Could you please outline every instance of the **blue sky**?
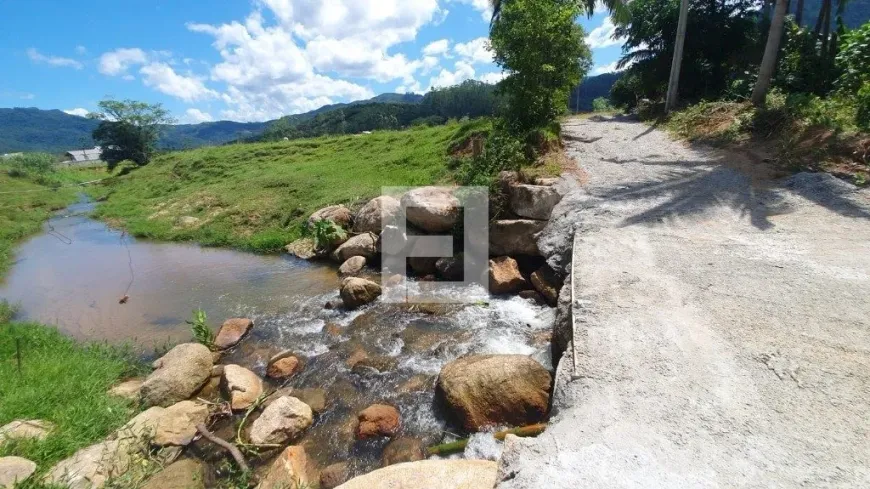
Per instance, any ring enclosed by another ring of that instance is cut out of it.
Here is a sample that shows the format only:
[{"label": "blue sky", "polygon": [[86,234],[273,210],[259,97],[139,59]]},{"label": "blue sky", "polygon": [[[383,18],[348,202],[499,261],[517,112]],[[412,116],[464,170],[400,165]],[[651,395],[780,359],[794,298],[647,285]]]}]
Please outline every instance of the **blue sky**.
[{"label": "blue sky", "polygon": [[[35,107],[81,113],[96,109],[96,103],[107,96],[163,103],[181,123],[215,120],[260,121],[310,110],[326,104],[367,98],[385,92],[419,92],[471,78],[495,82],[501,76],[486,48],[488,25],[487,0],[213,0],[208,2],[169,0],[66,0],[0,0],[0,17],[5,25],[0,31],[0,107]],[[593,75],[613,70],[620,53],[620,41],[612,39],[612,26],[603,10],[581,20],[594,55]]]}]

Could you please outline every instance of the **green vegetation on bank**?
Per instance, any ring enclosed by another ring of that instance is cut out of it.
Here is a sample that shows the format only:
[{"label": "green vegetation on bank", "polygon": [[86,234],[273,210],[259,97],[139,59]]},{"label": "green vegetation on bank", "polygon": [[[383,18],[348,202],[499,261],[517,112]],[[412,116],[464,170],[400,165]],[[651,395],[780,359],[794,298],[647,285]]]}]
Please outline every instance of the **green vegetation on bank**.
[{"label": "green vegetation on bank", "polygon": [[447,151],[448,145],[462,124],[450,123],[443,126],[414,128],[403,131],[384,131],[365,135],[324,137],[313,139],[232,145],[169,153],[157,156],[146,166],[106,181],[104,186],[92,190],[108,197],[97,209],[98,217],[123,227],[135,236],[167,240],[192,241],[211,246],[227,246],[262,252],[276,251],[301,236],[306,218],[315,210],[328,205],[343,203],[353,207],[381,193],[382,186],[424,185],[451,182]]},{"label": "green vegetation on bank", "polygon": [[95,170],[54,170],[52,156],[41,154],[31,154],[17,157],[0,160],[0,278],[8,271],[13,259],[15,246],[22,240],[40,230],[44,221],[48,219],[54,211],[64,208],[75,201],[77,195],[83,189],[67,186],[80,182],[105,177],[105,171]]},{"label": "green vegetation on bank", "polygon": [[19,419],[49,421],[57,427],[44,441],[11,441],[0,444],[0,456],[15,455],[37,462],[39,474],[44,473],[55,463],[73,454],[76,450],[97,442],[129,420],[135,410],[131,403],[108,395],[107,391],[117,381],[137,372],[138,364],[132,356],[118,348],[96,344],[82,345],[63,335],[55,329],[37,324],[11,322],[12,310],[8,304],[0,302],[0,418],[0,426]]}]

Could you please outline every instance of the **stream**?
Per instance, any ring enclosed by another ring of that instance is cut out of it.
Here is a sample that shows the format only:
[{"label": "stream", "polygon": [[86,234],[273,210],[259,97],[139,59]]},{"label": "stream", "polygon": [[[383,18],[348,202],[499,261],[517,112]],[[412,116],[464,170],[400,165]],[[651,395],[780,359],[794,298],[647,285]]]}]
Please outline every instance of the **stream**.
[{"label": "stream", "polygon": [[[281,385],[267,380],[267,391],[287,386],[325,397],[326,405],[302,439],[292,442],[305,445],[307,453],[322,468],[334,462],[349,461],[357,474],[380,467],[382,450],[389,440],[354,441],[353,430],[356,413],[375,402],[395,405],[401,413],[401,437],[417,439],[425,446],[441,442],[447,433],[462,434],[435,400],[434,382],[443,364],[468,353],[514,353],[530,355],[550,369],[549,337],[554,311],[518,297],[493,297],[486,303],[414,307],[377,302],[354,312],[324,309],[325,302],[338,297],[337,268],[328,264],[307,262],[285,255],[260,255],[181,243],[167,243],[135,239],[88,216],[95,204],[82,201],[57,214],[45,225],[44,232],[26,241],[17,252],[17,261],[0,288],[0,297],[20,306],[20,319],[52,324],[77,339],[134,345],[146,358],[192,337],[186,321],[195,307],[204,309],[214,330],[228,317],[248,317],[256,323],[250,335],[221,359],[222,364],[237,363],[264,377],[267,359],[281,350],[292,349],[304,362],[304,369]],[[190,450],[206,461],[216,463],[223,456],[200,440]],[[215,430],[226,438],[233,438],[233,420],[227,420]],[[368,367],[349,368],[348,358],[366,356]],[[130,297],[126,305],[118,302],[126,292]],[[219,400],[218,391],[201,393]]]}]

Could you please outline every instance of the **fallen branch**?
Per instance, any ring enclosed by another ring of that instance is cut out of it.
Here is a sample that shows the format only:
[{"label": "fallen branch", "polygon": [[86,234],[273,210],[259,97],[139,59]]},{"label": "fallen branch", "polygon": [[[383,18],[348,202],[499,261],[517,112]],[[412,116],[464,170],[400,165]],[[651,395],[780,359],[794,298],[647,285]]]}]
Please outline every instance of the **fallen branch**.
[{"label": "fallen branch", "polygon": [[203,437],[215,444],[223,448],[229,452],[243,472],[250,472],[250,468],[246,462],[243,456],[236,446],[218,437],[209,431],[204,424],[201,423],[196,425],[197,430],[201,433]]},{"label": "fallen branch", "polygon": [[[504,440],[509,433],[521,437],[529,437],[536,436],[544,432],[546,428],[546,423],[537,424],[514,428],[497,432],[492,435],[498,440]],[[427,451],[429,455],[448,455],[464,451],[470,439],[462,439],[453,442],[436,445],[428,448]]]}]

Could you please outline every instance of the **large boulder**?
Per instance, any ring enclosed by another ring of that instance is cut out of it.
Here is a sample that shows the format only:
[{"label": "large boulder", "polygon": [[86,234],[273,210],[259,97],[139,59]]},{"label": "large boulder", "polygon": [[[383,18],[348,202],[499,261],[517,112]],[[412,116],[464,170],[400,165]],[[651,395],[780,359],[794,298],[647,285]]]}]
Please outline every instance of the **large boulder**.
[{"label": "large boulder", "polygon": [[258,485],[256,489],[272,489],[313,487],[319,480],[316,468],[313,463],[308,457],[303,446],[289,446],[274,460],[265,476]]},{"label": "large boulder", "polygon": [[303,365],[300,359],[294,355],[292,350],[285,350],[273,356],[268,361],[266,374],[269,378],[278,379],[284,379],[290,377],[301,370]]},{"label": "large boulder", "polygon": [[182,459],[171,464],[150,478],[142,487],[142,489],[204,489],[204,469],[202,463],[193,459]]},{"label": "large boulder", "polygon": [[218,348],[223,349],[231,348],[240,342],[243,337],[247,334],[254,324],[251,319],[243,318],[232,318],[226,320],[222,325],[218,333],[215,338],[214,343]]},{"label": "large boulder", "polygon": [[505,294],[514,293],[526,288],[527,283],[520,271],[517,261],[510,257],[506,256],[502,256],[491,259],[489,263],[489,285],[491,294]]},{"label": "large boulder", "polygon": [[376,257],[378,253],[377,242],[378,238],[377,235],[370,233],[364,233],[350,238],[335,250],[332,255],[333,259],[338,262],[344,262],[352,257],[361,256],[367,259],[371,259]]},{"label": "large boulder", "polygon": [[343,279],[340,289],[340,296],[346,308],[350,309],[354,309],[374,301],[381,295],[382,291],[381,286],[372,281],[360,278],[351,277]]},{"label": "large boulder", "polygon": [[425,460],[388,466],[354,478],[338,487],[338,489],[360,489],[389,488],[414,489],[492,489],[495,485],[497,477],[497,463],[492,461],[454,459],[456,460]]},{"label": "large boulder", "polygon": [[111,388],[108,392],[110,395],[126,399],[132,401],[138,401],[140,397],[140,393],[144,380],[145,379],[131,379],[120,383]]},{"label": "large boulder", "polygon": [[263,382],[255,373],[238,365],[231,364],[225,366],[224,370],[222,386],[224,390],[230,398],[231,408],[234,410],[244,410],[252,406],[263,392]]},{"label": "large boulder", "polygon": [[546,265],[543,266],[531,274],[530,279],[532,285],[543,297],[548,305],[555,307],[557,303],[561,282],[554,272]]},{"label": "large boulder", "polygon": [[443,257],[438,259],[435,264],[436,269],[439,277],[446,280],[455,281],[462,281],[464,277],[464,268],[463,255],[452,257]]},{"label": "large boulder", "polygon": [[180,402],[165,409],[157,424],[153,440],[154,444],[160,446],[185,446],[191,443],[197,432],[196,425],[207,422],[208,414],[208,409],[206,405],[188,400]]},{"label": "large boulder", "polygon": [[301,435],[313,423],[313,412],[309,406],[295,397],[283,396],[270,403],[253,423],[249,435],[251,442],[258,445],[269,444],[282,444]]},{"label": "large boulder", "polygon": [[538,234],[543,230],[548,222],[544,221],[522,219],[515,220],[497,220],[490,223],[489,233],[490,245],[490,254],[495,256],[504,255],[522,255],[539,256],[540,254],[537,243]]},{"label": "large boulder", "polygon": [[357,213],[354,219],[354,231],[360,233],[369,232],[377,234],[381,234],[383,225],[392,223],[401,216],[401,204],[396,198],[389,196],[380,196],[371,200],[362,207]]},{"label": "large boulder", "polygon": [[552,214],[553,208],[561,201],[561,196],[554,186],[519,184],[508,185],[508,197],[511,210],[518,215],[527,218],[539,220],[548,220]]},{"label": "large boulder", "polygon": [[443,367],[438,378],[437,389],[466,430],[473,431],[495,425],[525,425],[543,421],[548,410],[552,377],[544,367],[534,360],[524,355],[471,355],[454,360]]},{"label": "large boulder", "polygon": [[131,440],[135,440],[145,446],[151,442],[155,435],[158,427],[167,409],[159,406],[153,406],[138,414],[116,431],[114,437],[120,439]]},{"label": "large boulder", "polygon": [[36,470],[37,466],[34,462],[24,458],[13,456],[0,457],[0,489],[13,489],[17,483],[22,482],[33,474]]},{"label": "large boulder", "polygon": [[453,228],[460,216],[460,202],[448,189],[436,187],[422,187],[411,190],[402,197],[401,202],[409,222],[423,230],[432,233],[442,233]]},{"label": "large boulder", "polygon": [[364,256],[355,256],[346,260],[339,268],[338,272],[340,277],[351,277],[358,276],[365,268],[367,260]]},{"label": "large boulder", "polygon": [[195,393],[208,381],[213,364],[211,351],[203,345],[196,343],[186,343],[178,345],[152,364],[156,370],[147,377],[140,390],[141,400],[145,406],[168,406],[189,398]]},{"label": "large boulder", "polygon": [[48,471],[44,479],[46,484],[60,486],[71,489],[98,489],[104,486],[110,477],[126,473],[129,469],[135,452],[125,437],[101,442],[79,450],[70,457],[58,463]]},{"label": "large boulder", "polygon": [[308,224],[309,228],[312,228],[316,222],[323,220],[330,220],[336,224],[346,229],[349,229],[352,219],[352,214],[348,208],[343,205],[332,205],[318,210],[311,214],[308,220]]},{"label": "large boulder", "polygon": [[0,443],[9,440],[44,440],[56,426],[52,423],[47,421],[35,419],[36,420],[15,420],[1,427],[0,428]]},{"label": "large boulder", "polygon": [[398,433],[400,426],[400,415],[398,410],[393,406],[382,404],[374,404],[360,412],[358,416],[358,423],[355,436],[359,439],[365,439],[380,436],[385,436],[390,437]]}]

